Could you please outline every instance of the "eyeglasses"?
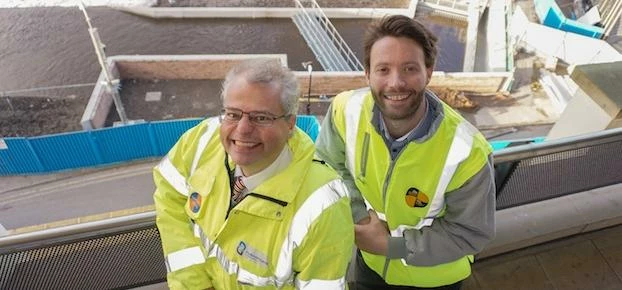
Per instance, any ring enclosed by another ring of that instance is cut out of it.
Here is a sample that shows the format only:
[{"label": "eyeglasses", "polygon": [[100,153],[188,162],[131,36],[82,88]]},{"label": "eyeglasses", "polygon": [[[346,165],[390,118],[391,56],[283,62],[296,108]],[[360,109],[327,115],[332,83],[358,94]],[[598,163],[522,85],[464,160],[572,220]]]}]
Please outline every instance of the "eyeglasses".
[{"label": "eyeglasses", "polygon": [[225,108],[221,110],[220,120],[224,122],[231,123],[238,123],[242,118],[244,114],[248,114],[248,119],[252,124],[260,126],[268,126],[272,125],[275,120],[283,118],[290,116],[290,114],[286,114],[279,116],[274,115],[270,113],[264,112],[258,112],[254,111],[250,112],[245,112],[241,110],[237,109],[229,108]]}]

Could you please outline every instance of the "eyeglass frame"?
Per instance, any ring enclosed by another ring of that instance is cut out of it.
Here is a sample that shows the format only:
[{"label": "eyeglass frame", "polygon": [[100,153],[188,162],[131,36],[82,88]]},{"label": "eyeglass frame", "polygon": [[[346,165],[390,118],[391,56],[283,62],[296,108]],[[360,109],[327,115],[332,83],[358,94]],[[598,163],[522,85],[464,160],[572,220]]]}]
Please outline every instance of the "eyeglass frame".
[{"label": "eyeglass frame", "polygon": [[[245,114],[248,115],[248,120],[251,124],[264,127],[271,126],[276,120],[285,118],[290,116],[293,114],[287,113],[279,116],[273,114],[269,112],[259,111],[252,111],[248,112],[235,108],[222,108],[220,112],[219,118],[221,123],[225,123],[236,124],[240,122]],[[225,115],[226,115],[227,111],[233,111],[240,114],[240,118],[236,120],[226,119]],[[261,123],[256,120],[256,114],[259,114],[267,118],[268,116],[267,123]]]}]

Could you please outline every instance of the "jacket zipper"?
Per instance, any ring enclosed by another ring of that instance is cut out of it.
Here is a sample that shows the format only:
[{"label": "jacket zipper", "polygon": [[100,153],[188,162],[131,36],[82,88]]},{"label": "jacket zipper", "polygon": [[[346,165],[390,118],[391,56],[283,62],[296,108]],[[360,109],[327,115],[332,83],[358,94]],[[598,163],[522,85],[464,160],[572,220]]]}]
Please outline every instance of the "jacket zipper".
[{"label": "jacket zipper", "polygon": [[[387,217],[386,210],[386,201],[387,189],[396,163],[399,158],[408,145],[406,145],[398,154],[395,159],[392,159],[390,163],[389,169],[386,176],[383,186],[383,190],[382,191],[383,195],[382,197],[383,205],[385,212],[385,217]],[[390,260],[387,256],[386,258],[382,276],[386,281],[386,274],[387,276]],[[390,157],[390,153],[389,151],[389,155]]]}]

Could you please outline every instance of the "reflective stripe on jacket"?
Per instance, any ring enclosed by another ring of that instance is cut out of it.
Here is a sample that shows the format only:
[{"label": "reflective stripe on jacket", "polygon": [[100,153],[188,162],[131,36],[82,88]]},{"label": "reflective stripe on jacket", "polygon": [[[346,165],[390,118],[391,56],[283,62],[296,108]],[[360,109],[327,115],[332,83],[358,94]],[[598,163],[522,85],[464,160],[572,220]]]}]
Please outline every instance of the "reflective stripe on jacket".
[{"label": "reflective stripe on jacket", "polygon": [[157,224],[161,235],[167,266],[169,287],[174,289],[203,288],[229,289],[267,287],[261,289],[306,289],[345,289],[345,269],[350,259],[353,242],[353,228],[349,203],[345,187],[334,171],[324,164],[313,161],[314,144],[299,128],[287,142],[292,154],[292,160],[288,167],[262,183],[230,211],[230,177],[224,162],[228,162],[232,170],[235,166],[226,156],[219,137],[218,123],[217,119],[208,119],[184,134],[168,154],[154,170],[154,178],[157,188],[154,196],[157,213]]},{"label": "reflective stripe on jacket", "polygon": [[[410,142],[393,161],[383,138],[372,124],[374,101],[368,88],[339,94],[333,102],[333,122],[337,131],[345,142],[346,166],[369,209],[373,209],[381,219],[385,220],[393,237],[401,237],[405,230],[414,229],[418,230],[431,225],[435,219],[443,216],[445,208],[445,194],[460,187],[481,169],[487,163],[487,156],[492,150],[482,135],[451,108],[443,103],[444,117],[435,133],[422,143]],[[471,256],[465,256],[455,261],[431,267],[410,266],[402,259],[389,259],[383,256],[374,255],[363,251],[362,255],[368,266],[385,279],[388,284],[424,287],[434,287],[451,284],[464,279],[470,275],[470,264]]]}]

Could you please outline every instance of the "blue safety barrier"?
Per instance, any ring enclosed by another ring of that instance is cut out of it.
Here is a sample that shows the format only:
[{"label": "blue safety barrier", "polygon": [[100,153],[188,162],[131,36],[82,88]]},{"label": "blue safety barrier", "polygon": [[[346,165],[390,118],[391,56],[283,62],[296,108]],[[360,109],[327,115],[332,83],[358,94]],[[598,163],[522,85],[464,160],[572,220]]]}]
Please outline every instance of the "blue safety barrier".
[{"label": "blue safety barrier", "polygon": [[[148,122],[94,130],[71,132],[33,137],[20,137],[0,139],[4,146],[0,146],[0,176],[8,175],[44,173],[88,167],[107,165],[141,159],[157,157],[165,155],[185,131],[198,124],[202,119],[198,118],[177,120]],[[316,116],[299,115],[297,119],[297,125],[315,141],[319,133],[320,126]]]},{"label": "blue safety barrier", "polygon": [[299,115],[296,121],[296,126],[297,126],[309,135],[310,138],[315,142],[319,134],[320,126],[320,125],[316,116],[310,115]]},{"label": "blue safety barrier", "polygon": [[534,0],[536,13],[540,19],[541,23],[544,25],[564,31],[571,32],[594,38],[601,38],[604,32],[603,28],[596,26],[588,25],[566,17],[561,10],[555,0]]},{"label": "blue safety barrier", "polygon": [[544,141],[546,137],[538,137],[534,138],[521,139],[513,140],[509,140],[489,141],[489,142],[493,148],[493,151],[497,151],[505,148],[514,146],[523,145],[531,143],[539,143]]},{"label": "blue safety barrier", "polygon": [[[37,174],[88,167],[107,165],[147,158],[160,157],[166,154],[184,132],[198,124],[203,119],[197,118],[165,121],[156,121],[88,131],[81,131],[31,137],[3,138],[4,146],[0,146],[0,175]],[[316,116],[304,115],[298,115],[296,125],[300,128],[315,142],[320,130],[320,125]],[[530,143],[544,141],[544,137],[530,139],[494,141],[490,142],[495,151],[508,147]]]}]

